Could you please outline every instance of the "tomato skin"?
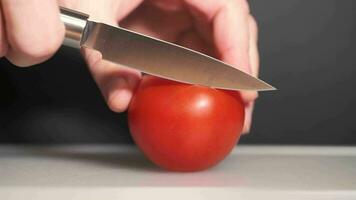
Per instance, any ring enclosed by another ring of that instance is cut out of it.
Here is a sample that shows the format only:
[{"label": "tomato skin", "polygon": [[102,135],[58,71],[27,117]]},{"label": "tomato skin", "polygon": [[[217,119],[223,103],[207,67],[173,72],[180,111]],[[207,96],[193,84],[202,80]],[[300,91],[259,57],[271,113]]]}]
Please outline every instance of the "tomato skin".
[{"label": "tomato skin", "polygon": [[238,92],[219,90],[200,86],[185,84],[150,76],[145,76],[138,87],[129,107],[128,113],[129,125],[130,131],[135,142],[148,158],[156,164],[164,169],[176,171],[196,171],[206,169],[215,165],[226,157],[236,144],[239,138],[243,127],[244,117],[244,105]]}]

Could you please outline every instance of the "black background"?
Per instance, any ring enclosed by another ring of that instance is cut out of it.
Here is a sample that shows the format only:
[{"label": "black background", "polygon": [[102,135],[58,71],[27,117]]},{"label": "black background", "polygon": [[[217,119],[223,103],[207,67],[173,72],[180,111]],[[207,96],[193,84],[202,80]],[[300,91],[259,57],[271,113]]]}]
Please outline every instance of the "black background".
[{"label": "black background", "polygon": [[[355,106],[356,66],[356,0],[287,0],[254,0],[250,1],[252,13],[258,20],[260,31],[261,77],[279,89],[278,91],[261,93],[256,105],[253,128],[250,134],[241,139],[241,143],[282,144],[327,144],[350,145],[356,144]],[[13,66],[4,59],[0,59],[0,143],[124,143],[131,142],[126,123],[126,114],[115,114],[108,109],[78,52],[68,48],[62,48],[52,59],[43,64],[29,68],[18,68]]]}]

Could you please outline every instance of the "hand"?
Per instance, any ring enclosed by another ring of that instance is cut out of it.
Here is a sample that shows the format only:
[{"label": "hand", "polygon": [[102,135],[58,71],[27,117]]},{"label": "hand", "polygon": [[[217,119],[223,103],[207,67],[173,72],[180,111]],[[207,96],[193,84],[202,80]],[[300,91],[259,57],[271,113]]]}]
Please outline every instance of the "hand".
[{"label": "hand", "polygon": [[[259,63],[257,45],[257,27],[253,18],[249,13],[247,0],[208,0],[204,1],[198,0],[112,0],[99,1],[93,0],[60,0],[59,4],[63,6],[81,11],[89,14],[92,19],[120,26],[188,47],[216,57],[257,77]],[[47,59],[59,48],[64,36],[64,28],[59,19],[57,3],[53,0],[1,0],[1,10],[4,19],[0,21],[0,56],[5,56],[13,63],[20,66],[27,66],[39,63]],[[140,79],[140,72],[110,63],[102,60],[100,53],[86,49],[82,49],[90,70],[109,106],[113,111],[120,112],[126,110],[132,97],[132,93]],[[246,105],[246,118],[244,132],[248,132],[250,128],[254,100],[258,97],[256,92],[243,92],[242,95]]]},{"label": "hand", "polygon": [[[216,57],[239,68],[248,73],[257,76],[258,72],[259,60],[257,45],[257,26],[254,18],[250,15],[247,0],[208,0],[204,1],[198,0],[148,0],[144,1],[130,1],[130,3],[123,3],[117,12],[120,16],[111,21],[117,23],[126,28],[191,48]],[[106,77],[117,77],[110,79],[97,77],[108,84],[102,84],[102,91],[106,91],[106,98],[111,109],[115,111],[120,111],[125,110],[130,100],[132,94],[132,90],[139,79],[125,75],[133,75],[132,69],[129,71],[122,67],[120,70],[116,67],[109,67]],[[257,97],[257,92],[243,92],[242,95],[246,105],[246,119],[244,129],[245,133],[249,131],[251,124],[252,114],[254,101]],[[109,65],[100,60],[97,67],[90,67],[97,72],[105,65]],[[90,63],[95,63],[96,58]]]},{"label": "hand", "polygon": [[[80,1],[64,4],[64,6],[86,12],[91,15],[94,19],[117,25],[158,38],[185,46],[202,52],[218,58],[255,76],[258,74],[259,59],[257,45],[257,26],[254,18],[250,15],[247,0],[164,0],[98,1],[92,0]],[[119,67],[100,59],[100,54],[88,50],[84,50],[84,54],[92,73],[102,92],[110,108],[114,111],[120,112],[126,110],[132,96],[132,93],[140,78],[140,73],[136,71],[128,69],[122,66]],[[246,134],[250,128],[254,101],[257,97],[257,92],[243,92],[242,94],[246,107],[246,117],[244,131]],[[63,2],[74,2],[69,0]]]}]

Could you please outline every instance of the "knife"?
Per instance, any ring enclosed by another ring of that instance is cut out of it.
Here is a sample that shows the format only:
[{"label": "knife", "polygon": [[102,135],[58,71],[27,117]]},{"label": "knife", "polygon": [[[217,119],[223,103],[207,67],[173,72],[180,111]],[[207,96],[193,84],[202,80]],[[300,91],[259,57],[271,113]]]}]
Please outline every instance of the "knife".
[{"label": "knife", "polygon": [[239,70],[219,60],[190,49],[171,43],[160,40],[119,27],[109,25],[102,23],[89,20],[89,15],[76,11],[61,7],[60,10],[60,17],[65,26],[66,30],[64,45],[78,48],[83,47],[93,49],[99,51],[102,55],[103,59],[111,62],[120,64],[140,71],[144,73],[168,79],[186,83],[199,85],[222,89],[235,90],[246,90],[259,91],[274,90],[275,88],[265,82]]}]

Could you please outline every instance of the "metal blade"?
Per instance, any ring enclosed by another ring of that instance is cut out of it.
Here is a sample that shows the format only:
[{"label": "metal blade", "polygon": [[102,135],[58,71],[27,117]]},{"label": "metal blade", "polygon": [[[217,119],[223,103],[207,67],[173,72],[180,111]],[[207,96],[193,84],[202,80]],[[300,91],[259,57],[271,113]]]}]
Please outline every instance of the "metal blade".
[{"label": "metal blade", "polygon": [[240,90],[253,90],[257,91],[268,90],[274,90],[275,88],[268,84],[216,59],[186,48],[134,32],[118,27],[111,26],[101,23],[88,21],[87,25],[83,34],[81,45],[85,47],[94,49],[101,52],[103,59],[124,65],[128,67],[136,69],[145,73],[172,80],[188,83],[223,89]]}]

